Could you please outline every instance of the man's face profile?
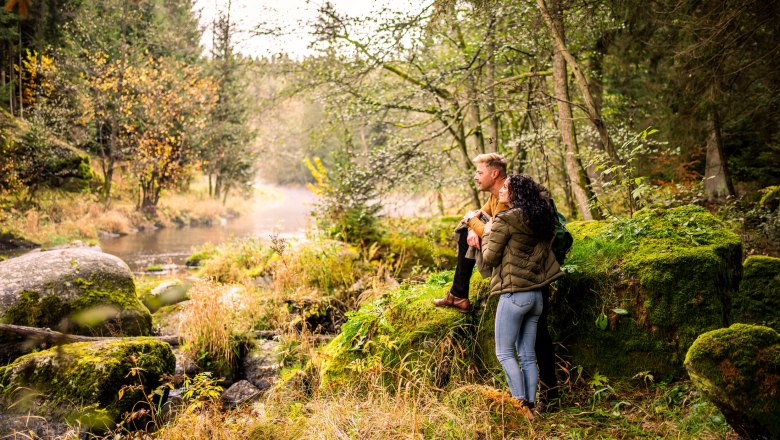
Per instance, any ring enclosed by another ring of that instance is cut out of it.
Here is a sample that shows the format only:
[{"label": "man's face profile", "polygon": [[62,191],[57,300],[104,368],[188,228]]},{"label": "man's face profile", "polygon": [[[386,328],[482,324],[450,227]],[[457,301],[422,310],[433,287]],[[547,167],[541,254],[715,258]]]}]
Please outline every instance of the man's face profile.
[{"label": "man's face profile", "polygon": [[489,168],[483,163],[478,163],[476,167],[476,171],[474,177],[477,186],[480,191],[487,191],[491,188],[495,181],[498,170],[493,169]]}]

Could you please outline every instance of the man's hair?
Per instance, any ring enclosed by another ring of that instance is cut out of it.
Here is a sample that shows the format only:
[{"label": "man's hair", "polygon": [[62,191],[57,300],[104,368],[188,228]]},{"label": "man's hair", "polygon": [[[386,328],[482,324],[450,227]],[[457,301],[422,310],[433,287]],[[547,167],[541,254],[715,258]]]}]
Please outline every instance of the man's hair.
[{"label": "man's hair", "polygon": [[499,176],[503,177],[506,176],[507,164],[507,160],[502,156],[496,153],[485,153],[474,157],[473,161],[475,164],[484,163],[487,168],[495,169],[499,170]]}]

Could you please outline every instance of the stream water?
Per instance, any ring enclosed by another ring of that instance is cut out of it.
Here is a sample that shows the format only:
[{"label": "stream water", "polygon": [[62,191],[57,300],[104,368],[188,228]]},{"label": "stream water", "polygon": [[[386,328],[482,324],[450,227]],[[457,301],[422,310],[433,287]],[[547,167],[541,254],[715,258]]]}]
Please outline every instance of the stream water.
[{"label": "stream water", "polygon": [[227,219],[216,225],[192,227],[170,227],[149,231],[145,231],[114,238],[105,238],[100,240],[100,246],[103,250],[124,260],[134,272],[142,272],[151,264],[160,264],[167,270],[174,270],[183,266],[185,259],[196,249],[206,243],[218,244],[231,239],[252,236],[267,238],[271,234],[277,234],[282,237],[291,237],[302,236],[311,218],[309,214],[316,197],[305,187],[275,187],[280,196],[270,199],[246,201],[252,205],[245,214],[235,219]]}]

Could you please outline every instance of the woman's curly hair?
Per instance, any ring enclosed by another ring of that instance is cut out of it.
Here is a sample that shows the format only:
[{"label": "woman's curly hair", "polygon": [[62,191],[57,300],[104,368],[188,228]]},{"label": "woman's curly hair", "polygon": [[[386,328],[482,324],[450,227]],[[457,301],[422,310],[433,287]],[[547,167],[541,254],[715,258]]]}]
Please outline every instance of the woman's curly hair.
[{"label": "woman's curly hair", "polygon": [[535,182],[528,176],[520,174],[509,175],[507,184],[509,200],[513,208],[520,208],[527,217],[533,231],[545,237],[552,237],[556,218],[551,205],[545,196],[542,195],[543,187]]}]

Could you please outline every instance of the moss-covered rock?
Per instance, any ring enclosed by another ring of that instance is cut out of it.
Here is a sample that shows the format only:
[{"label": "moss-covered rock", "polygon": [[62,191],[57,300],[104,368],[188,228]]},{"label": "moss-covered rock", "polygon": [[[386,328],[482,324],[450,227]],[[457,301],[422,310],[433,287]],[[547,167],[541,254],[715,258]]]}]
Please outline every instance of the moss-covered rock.
[{"label": "moss-covered rock", "polygon": [[734,296],[731,317],[733,322],[763,325],[770,327],[780,332],[780,259],[766,256],[750,256],[743,262],[743,274],[740,284],[738,293]]},{"label": "moss-covered rock", "polygon": [[123,340],[113,340],[69,344],[20,357],[10,364],[0,368],[0,388],[9,410],[25,412],[31,410],[40,415],[54,414],[70,419],[88,413],[105,415],[100,424],[107,427],[125,412],[133,410],[134,404],[146,402],[146,396],[160,384],[163,376],[174,373],[175,359],[169,344],[148,338],[134,338]]},{"label": "moss-covered rock", "polygon": [[132,275],[127,265],[117,257],[87,248],[73,248],[41,252],[32,252],[19,257],[0,262],[0,321],[11,324],[58,329],[70,333],[108,335],[148,335],[151,328],[151,315],[144,305],[138,300]]},{"label": "moss-covered rock", "polygon": [[762,191],[763,194],[759,202],[759,206],[768,210],[773,211],[777,209],[780,204],[780,185],[765,187]]},{"label": "moss-covered rock", "polygon": [[454,267],[457,257],[457,242],[453,237],[453,230],[461,218],[448,216],[432,219],[410,218],[388,218],[382,220],[383,233],[378,242],[382,249],[382,255],[376,255],[385,259],[391,254],[396,261],[401,263],[405,273],[410,273],[414,267],[441,269]]},{"label": "moss-covered rock", "polygon": [[484,371],[485,362],[481,356],[495,357],[491,350],[482,346],[477,336],[486,324],[484,307],[488,284],[476,274],[470,295],[475,310],[470,314],[462,314],[450,309],[436,308],[431,300],[444,296],[452,279],[452,272],[443,272],[432,275],[425,284],[405,284],[377,299],[363,304],[359,310],[348,314],[348,321],[342,325],[340,334],[321,350],[321,384],[329,388],[351,381],[378,382],[390,386],[397,385],[400,377],[441,387],[454,380],[472,380],[475,374]]},{"label": "moss-covered rock", "polygon": [[152,314],[163,307],[173,305],[189,299],[187,293],[192,283],[183,281],[176,279],[158,283],[154,288],[139,290],[139,296],[142,302]]},{"label": "moss-covered rock", "polygon": [[721,411],[730,425],[744,438],[780,438],[780,364],[780,334],[767,327],[742,324],[735,324],[728,328],[708,332],[699,336],[689,350],[685,360],[685,366],[693,382]]},{"label": "moss-covered rock", "polygon": [[728,325],[732,300],[740,280],[742,248],[738,237],[726,229],[718,219],[699,207],[687,206],[666,210],[641,210],[630,219],[612,222],[572,222],[567,225],[576,239],[564,269],[568,274],[560,283],[551,308],[551,328],[569,351],[575,363],[608,375],[629,376],[648,369],[661,376],[683,374],[682,362],[688,348],[699,334]]}]

